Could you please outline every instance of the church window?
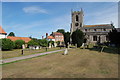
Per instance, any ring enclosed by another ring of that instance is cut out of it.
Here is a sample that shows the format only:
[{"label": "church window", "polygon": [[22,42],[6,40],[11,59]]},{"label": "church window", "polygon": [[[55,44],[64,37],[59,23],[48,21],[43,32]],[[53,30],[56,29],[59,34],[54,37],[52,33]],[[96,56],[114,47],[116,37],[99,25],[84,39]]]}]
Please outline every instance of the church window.
[{"label": "church window", "polygon": [[78,26],[80,24],[76,23],[75,26]]},{"label": "church window", "polygon": [[96,29],[93,30],[96,31]]},{"label": "church window", "polygon": [[76,17],[76,21],[79,21],[79,18],[77,14]]},{"label": "church window", "polygon": [[97,36],[93,36],[93,41],[97,41]]},{"label": "church window", "polygon": [[109,36],[107,34],[106,39],[106,41],[109,41]]},{"label": "church window", "polygon": [[87,31],[87,29],[84,30]]},{"label": "church window", "polygon": [[103,30],[106,31],[106,29]]},{"label": "church window", "polygon": [[82,23],[80,23],[80,27],[82,27]]}]

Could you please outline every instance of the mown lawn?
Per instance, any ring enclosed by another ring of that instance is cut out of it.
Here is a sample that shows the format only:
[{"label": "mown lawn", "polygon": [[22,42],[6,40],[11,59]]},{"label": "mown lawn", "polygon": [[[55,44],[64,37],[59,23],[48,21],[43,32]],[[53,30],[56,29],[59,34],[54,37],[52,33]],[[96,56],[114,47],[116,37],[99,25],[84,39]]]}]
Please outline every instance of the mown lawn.
[{"label": "mown lawn", "polygon": [[54,54],[50,54],[45,56],[39,57],[34,58],[13,63],[2,65],[3,73],[3,78],[117,78],[118,76],[118,54],[112,54],[104,52],[101,53],[97,51],[94,51],[86,49],[70,49],[68,55],[62,55],[63,52],[58,53]]},{"label": "mown lawn", "polygon": [[[22,49],[14,49],[11,51],[2,51],[2,59],[5,59],[15,57],[23,56],[27,55],[40,53],[45,52],[46,52],[46,51],[46,49],[44,48],[37,50],[30,50],[28,49],[24,50],[24,55],[21,55],[22,51]],[[59,50],[61,48],[58,47],[54,48],[47,49],[48,52],[49,51]],[[62,49],[63,49],[62,47],[61,50]]]}]

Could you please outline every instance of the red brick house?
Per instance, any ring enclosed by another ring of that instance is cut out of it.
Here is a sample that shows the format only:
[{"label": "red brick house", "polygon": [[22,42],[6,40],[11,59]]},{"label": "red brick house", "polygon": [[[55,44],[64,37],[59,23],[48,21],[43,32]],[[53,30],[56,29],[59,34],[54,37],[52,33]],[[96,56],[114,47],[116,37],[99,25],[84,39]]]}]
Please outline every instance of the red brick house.
[{"label": "red brick house", "polygon": [[52,35],[55,39],[56,43],[57,41],[64,42],[64,35],[61,33],[57,32],[53,32]]}]

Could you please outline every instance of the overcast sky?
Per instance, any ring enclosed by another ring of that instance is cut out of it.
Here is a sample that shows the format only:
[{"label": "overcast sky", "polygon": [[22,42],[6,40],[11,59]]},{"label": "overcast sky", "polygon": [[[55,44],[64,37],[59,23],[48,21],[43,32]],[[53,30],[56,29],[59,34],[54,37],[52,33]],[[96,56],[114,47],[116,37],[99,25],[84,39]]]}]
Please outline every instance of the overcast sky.
[{"label": "overcast sky", "polygon": [[75,10],[73,11],[78,11],[82,8],[84,12],[84,23],[85,25],[102,24],[110,24],[111,20],[113,22],[116,27],[118,27],[118,3],[116,2],[3,2],[2,5],[2,26],[7,33],[9,34],[9,32],[14,32],[16,36],[24,37],[28,37],[30,36],[38,38],[40,38],[46,34],[44,33],[50,33],[55,31],[58,29],[65,29],[65,31],[69,31],[70,30],[71,16],[71,9]]}]

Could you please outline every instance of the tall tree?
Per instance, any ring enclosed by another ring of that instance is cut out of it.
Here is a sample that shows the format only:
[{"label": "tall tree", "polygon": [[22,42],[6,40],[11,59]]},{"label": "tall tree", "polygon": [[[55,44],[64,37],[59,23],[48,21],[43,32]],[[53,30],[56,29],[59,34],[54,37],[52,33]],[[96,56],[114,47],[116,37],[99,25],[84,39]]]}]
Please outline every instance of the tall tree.
[{"label": "tall tree", "polygon": [[58,29],[57,32],[59,32],[63,34],[64,36],[65,30],[63,29]]},{"label": "tall tree", "polygon": [[67,48],[68,46],[68,41],[70,44],[70,32],[65,32],[64,35],[64,41]]},{"label": "tall tree", "polygon": [[14,32],[10,32],[8,36],[15,36]]},{"label": "tall tree", "polygon": [[72,36],[72,42],[75,46],[76,43],[78,48],[79,47],[83,45],[82,44],[84,41],[84,34],[81,30],[77,29],[77,30],[73,32],[71,38]]},{"label": "tall tree", "polygon": [[120,32],[116,32],[118,31],[116,29],[112,29],[114,30],[110,31],[108,35],[109,37],[110,42],[114,44],[118,47],[120,47]]}]

